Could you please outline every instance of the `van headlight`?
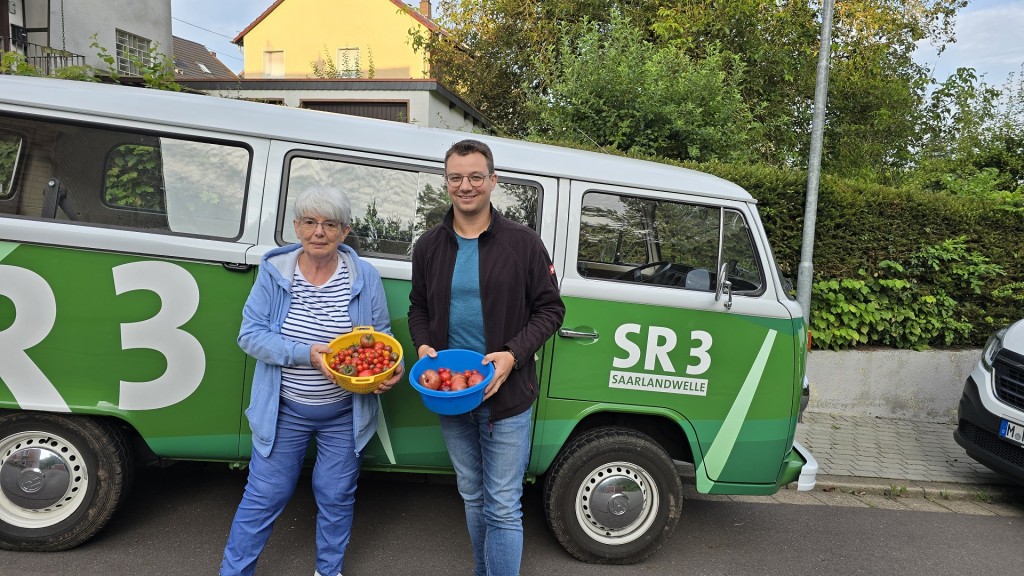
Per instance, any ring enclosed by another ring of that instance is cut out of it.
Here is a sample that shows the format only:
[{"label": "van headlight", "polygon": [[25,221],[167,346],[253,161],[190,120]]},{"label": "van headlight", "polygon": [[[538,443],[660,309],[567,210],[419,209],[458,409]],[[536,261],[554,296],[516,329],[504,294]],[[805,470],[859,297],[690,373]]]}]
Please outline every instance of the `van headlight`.
[{"label": "van headlight", "polygon": [[1003,347],[1003,340],[1008,328],[1002,328],[994,333],[988,340],[982,351],[981,361],[984,367],[988,370],[992,370],[995,357]]}]

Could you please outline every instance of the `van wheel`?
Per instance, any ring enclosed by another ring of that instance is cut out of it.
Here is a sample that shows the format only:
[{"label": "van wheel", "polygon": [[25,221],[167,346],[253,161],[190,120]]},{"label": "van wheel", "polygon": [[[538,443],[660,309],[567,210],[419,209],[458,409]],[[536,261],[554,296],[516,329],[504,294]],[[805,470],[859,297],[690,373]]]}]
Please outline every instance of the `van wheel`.
[{"label": "van wheel", "polygon": [[128,493],[132,470],[132,451],[121,433],[101,420],[67,415],[21,412],[0,413],[0,548],[11,550],[56,551],[72,548],[87,541],[104,526]]},{"label": "van wheel", "polygon": [[584,562],[606,564],[633,564],[648,558],[664,544],[678,524],[682,506],[682,483],[671,459],[663,448],[646,435],[627,428],[605,427],[586,432],[566,446],[549,469],[544,488],[544,503],[548,523],[558,540],[569,553]]}]

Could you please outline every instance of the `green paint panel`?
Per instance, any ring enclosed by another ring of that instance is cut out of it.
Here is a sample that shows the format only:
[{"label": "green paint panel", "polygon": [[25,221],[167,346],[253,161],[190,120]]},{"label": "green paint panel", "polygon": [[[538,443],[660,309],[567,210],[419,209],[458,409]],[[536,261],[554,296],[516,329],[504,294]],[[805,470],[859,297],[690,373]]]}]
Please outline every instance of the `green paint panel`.
[{"label": "green paint panel", "polygon": [[[574,331],[599,333],[598,341],[555,338],[554,354],[558,361],[551,372],[547,395],[553,398],[638,408],[643,411],[663,410],[677,415],[676,420],[693,422],[694,437],[687,438],[699,465],[709,453],[718,457],[706,480],[713,482],[776,483],[782,457],[789,449],[793,431],[790,422],[796,408],[793,391],[796,350],[802,338],[793,319],[754,317],[719,311],[706,311],[566,297],[567,314],[563,326]],[[545,425],[553,420],[573,420],[571,415],[547,413],[540,448],[542,457],[548,445],[556,445],[562,430],[551,430]],[[734,423],[715,452],[710,452],[723,430],[726,417],[739,401]],[[613,386],[612,372],[633,375],[626,389]],[[680,380],[684,380],[683,389],[692,393],[671,393],[662,390]]]},{"label": "green paint panel", "polygon": [[[24,351],[6,352],[30,360],[42,375],[44,385],[28,387],[25,382],[7,382],[12,366],[0,367],[0,408],[30,407],[45,391],[54,391],[73,412],[116,414],[138,430],[160,456],[237,459],[245,357],[236,344],[242,306],[253,281],[253,273],[229,272],[218,264],[147,259],[119,254],[22,245],[6,256],[0,266],[20,267],[18,279],[30,278],[36,288],[18,302],[0,297],[0,326],[26,335],[35,321],[45,322],[48,308],[55,311],[52,327],[38,343]],[[152,406],[124,409],[124,393]],[[180,320],[161,315],[170,309],[185,310]],[[147,386],[141,383],[157,380],[168,374],[178,377]],[[122,281],[119,294],[114,275],[135,278]],[[174,305],[191,301],[196,312],[187,314],[188,306]]]},{"label": "green paint panel", "polygon": [[[4,353],[37,373],[27,379],[7,362],[0,368],[0,408],[66,407],[75,413],[115,415],[134,427],[158,455],[169,458],[212,460],[245,460],[251,451],[251,438],[243,411],[248,402],[255,362],[242,353],[236,342],[243,305],[255,273],[234,273],[215,263],[146,259],[120,254],[0,243],[0,270],[33,287],[0,300],[0,334],[29,334],[31,326],[42,327],[38,343]],[[625,420],[659,418],[690,448],[696,465],[709,471],[696,477],[701,492],[766,494],[798,475],[802,459],[790,452],[803,371],[805,332],[800,319],[747,317],[736,314],[616,303],[568,297],[565,328],[600,333],[597,342],[553,337],[540,353],[541,384],[529,475],[543,474],[583,419],[614,413]],[[450,462],[435,414],[428,411],[406,379],[379,399],[386,433],[375,435],[364,452],[364,465],[371,470],[450,472]],[[416,360],[408,327],[408,281],[384,280],[393,330],[404,351],[407,370]],[[612,371],[631,375],[626,387],[612,387]],[[682,381],[687,394],[661,391]],[[52,327],[46,329],[47,310],[52,312]]]}]

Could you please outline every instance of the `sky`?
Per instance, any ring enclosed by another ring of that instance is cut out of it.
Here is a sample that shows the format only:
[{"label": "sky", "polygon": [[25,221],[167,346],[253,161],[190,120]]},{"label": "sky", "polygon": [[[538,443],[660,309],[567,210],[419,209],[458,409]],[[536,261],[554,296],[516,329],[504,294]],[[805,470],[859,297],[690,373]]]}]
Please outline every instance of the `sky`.
[{"label": "sky", "polygon": [[[929,68],[936,79],[943,80],[960,67],[974,67],[990,86],[1001,87],[1011,72],[1020,73],[1024,58],[1024,0],[972,0],[967,7],[959,11],[956,26],[956,44],[950,46],[939,56],[934,48],[925,44],[918,47],[917,60]],[[237,73],[241,71],[243,63],[240,49],[230,42],[271,5],[273,0],[171,0],[173,35],[202,44],[215,53],[224,64]],[[407,3],[418,7],[419,1]]]}]

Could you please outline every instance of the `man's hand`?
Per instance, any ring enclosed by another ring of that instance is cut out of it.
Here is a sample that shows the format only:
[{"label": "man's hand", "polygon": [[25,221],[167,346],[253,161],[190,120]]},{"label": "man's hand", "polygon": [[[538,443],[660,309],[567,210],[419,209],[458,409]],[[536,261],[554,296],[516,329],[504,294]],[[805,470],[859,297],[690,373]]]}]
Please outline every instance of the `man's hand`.
[{"label": "man's hand", "polygon": [[491,381],[485,389],[484,400],[496,393],[513,369],[515,362],[515,356],[510,352],[506,350],[505,351],[495,352],[485,355],[482,364],[493,363],[494,367],[495,373]]},{"label": "man's hand", "polygon": [[420,346],[417,350],[419,360],[425,356],[428,356],[435,359],[437,354],[435,349],[428,345],[425,344]]}]

